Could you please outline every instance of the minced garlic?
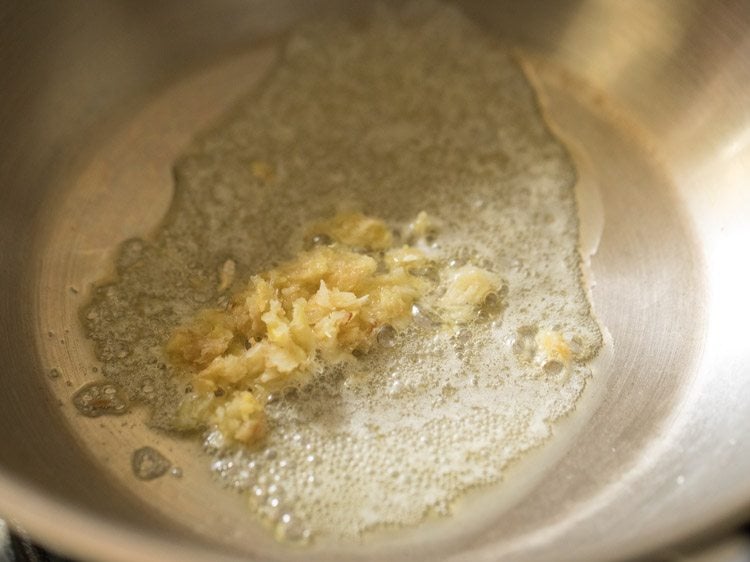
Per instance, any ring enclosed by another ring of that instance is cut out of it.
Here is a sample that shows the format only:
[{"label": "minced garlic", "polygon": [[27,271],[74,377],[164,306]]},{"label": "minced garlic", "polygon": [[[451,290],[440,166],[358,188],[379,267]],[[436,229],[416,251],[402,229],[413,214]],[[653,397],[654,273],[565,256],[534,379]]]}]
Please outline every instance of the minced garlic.
[{"label": "minced garlic", "polygon": [[[253,276],[245,289],[235,294],[227,308],[203,310],[188,324],[177,328],[166,346],[171,362],[191,372],[192,391],[184,399],[176,415],[175,426],[182,429],[195,429],[206,426],[216,426],[227,441],[250,444],[262,438],[267,429],[264,407],[269,394],[308,382],[317,360],[330,364],[353,359],[355,353],[367,353],[376,341],[380,328],[403,329],[411,321],[412,304],[437,288],[440,279],[418,273],[434,265],[421,250],[409,245],[394,247],[394,235],[384,222],[358,213],[346,213],[313,225],[308,232],[309,240],[320,244],[299,253],[295,258],[261,274]],[[493,275],[475,266],[466,266],[450,274],[446,291],[437,304],[451,323],[466,320],[497,283]],[[221,269],[220,289],[224,290],[233,282],[234,262],[227,262]],[[417,223],[428,224],[427,215],[420,213]]]},{"label": "minced garlic", "polygon": [[535,339],[538,347],[543,350],[547,360],[552,361],[558,361],[565,367],[569,366],[573,355],[571,350],[562,335],[556,331],[542,331],[537,334]]},{"label": "minced garlic", "polygon": [[445,317],[454,323],[466,322],[472,319],[477,306],[481,305],[485,298],[500,286],[500,281],[493,274],[486,270],[473,265],[463,265],[449,275],[448,284],[445,294],[439,299],[438,304],[443,311]]},{"label": "minced garlic", "polygon": [[234,281],[236,270],[236,263],[232,260],[226,260],[223,264],[219,271],[219,284],[218,289],[220,293],[230,288]]}]

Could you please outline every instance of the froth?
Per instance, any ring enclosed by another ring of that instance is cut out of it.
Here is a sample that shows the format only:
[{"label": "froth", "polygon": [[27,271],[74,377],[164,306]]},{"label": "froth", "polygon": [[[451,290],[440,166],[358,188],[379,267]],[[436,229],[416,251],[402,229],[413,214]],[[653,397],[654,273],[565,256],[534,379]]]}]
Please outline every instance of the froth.
[{"label": "froth", "polygon": [[[228,486],[244,490],[253,509],[283,540],[306,541],[315,536],[356,537],[372,529],[407,525],[450,513],[455,500],[468,489],[499,481],[507,464],[548,439],[553,421],[572,410],[590,374],[587,364],[602,343],[582,285],[574,191],[575,171],[565,150],[549,133],[538,111],[533,91],[509,54],[452,9],[421,2],[400,13],[379,9],[363,29],[340,22],[303,27],[289,39],[285,55],[260,92],[253,93],[215,128],[196,140],[176,165],[176,195],[165,224],[152,241],[133,240],[122,246],[116,282],[99,287],[82,316],[106,375],[128,391],[129,398],[153,405],[155,426],[166,426],[184,388],[161,355],[170,330],[201,308],[224,299],[218,291],[220,266],[231,257],[239,280],[290,256],[297,248],[293,241],[303,225],[349,205],[402,226],[421,209],[438,218],[438,233],[424,247],[445,269],[469,262],[497,273],[504,281],[501,305],[471,323],[446,330],[417,305],[411,328],[387,337],[376,352],[334,369],[321,369],[311,386],[274,397],[268,407],[271,431],[260,450],[225,450],[218,435],[210,433],[205,443],[214,455],[212,468]],[[536,334],[557,333],[573,351],[573,361],[558,368],[540,347]]]}]

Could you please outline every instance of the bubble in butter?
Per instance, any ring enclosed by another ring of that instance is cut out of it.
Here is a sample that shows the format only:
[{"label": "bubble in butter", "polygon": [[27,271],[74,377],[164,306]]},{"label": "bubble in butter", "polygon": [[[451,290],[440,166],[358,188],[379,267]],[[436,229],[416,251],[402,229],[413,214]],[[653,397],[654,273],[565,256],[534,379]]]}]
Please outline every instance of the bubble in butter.
[{"label": "bubble in butter", "polygon": [[[175,415],[195,383],[166,351],[169,338],[204,309],[225,310],[255,274],[271,271],[311,248],[335,243],[336,231],[305,235],[310,225],[349,209],[384,220],[392,236],[430,257],[409,272],[434,288],[432,301],[421,293],[407,303],[408,321],[389,320],[376,328],[366,350],[351,349],[350,360],[325,362],[291,391],[282,386],[264,395],[265,433],[249,447],[228,438],[206,418],[205,447],[213,456],[210,467],[227,486],[243,491],[253,513],[282,541],[358,539],[379,529],[412,526],[431,516],[447,516],[467,490],[500,482],[510,462],[548,440],[556,420],[573,410],[591,373],[589,364],[603,342],[583,287],[574,189],[575,171],[568,153],[545,126],[529,83],[508,52],[452,8],[421,1],[398,11],[377,7],[366,26],[337,21],[307,24],[288,37],[283,57],[267,80],[214,128],[195,140],[175,165],[175,196],[162,228],[149,240],[126,241],[117,259],[117,280],[98,286],[81,315],[107,379],[125,389],[130,399],[151,404],[154,428],[174,429]],[[351,251],[380,258],[386,246],[365,248],[346,242]],[[482,302],[466,305],[478,286]],[[256,345],[239,337],[232,345]],[[226,388],[211,388],[218,399]]]}]

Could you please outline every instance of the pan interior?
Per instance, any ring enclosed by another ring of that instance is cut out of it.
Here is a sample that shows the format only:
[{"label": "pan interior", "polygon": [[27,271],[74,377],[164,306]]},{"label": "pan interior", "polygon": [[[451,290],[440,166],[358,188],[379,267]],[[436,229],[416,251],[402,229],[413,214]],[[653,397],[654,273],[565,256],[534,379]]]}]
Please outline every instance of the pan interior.
[{"label": "pan interior", "polygon": [[[521,461],[495,496],[476,501],[476,513],[372,548],[392,549],[430,537],[432,552],[454,552],[472,541],[494,540],[508,553],[515,552],[544,528],[554,533],[575,508],[604,493],[609,485],[636,463],[681,405],[682,391],[693,376],[696,344],[702,339],[700,312],[704,297],[699,258],[688,223],[668,177],[653,154],[653,145],[612,101],[549,62],[521,53],[549,122],[572,153],[580,176],[578,190],[582,233],[591,242],[602,228],[598,250],[591,263],[592,298],[597,316],[611,334],[612,344],[576,413],[561,425],[552,444]],[[108,478],[125,488],[147,509],[189,531],[199,543],[218,544],[233,551],[326,559],[347,554],[319,551],[297,553],[285,551],[249,522],[242,497],[217,487],[203,461],[198,442],[164,436],[145,427],[146,412],[138,409],[122,417],[80,417],[69,399],[79,387],[97,378],[93,353],[81,330],[78,313],[92,283],[112,274],[113,253],[122,240],[154,232],[169,206],[173,188],[172,165],[184,147],[265,76],[278,54],[272,44],[227,59],[174,81],[112,129],[104,142],[92,147],[82,167],[61,181],[64,185],[45,212],[37,280],[38,345],[44,366],[42,377],[70,429]],[[181,477],[165,477],[149,482],[136,481],[131,471],[131,452],[145,445],[156,447],[183,471]]]}]

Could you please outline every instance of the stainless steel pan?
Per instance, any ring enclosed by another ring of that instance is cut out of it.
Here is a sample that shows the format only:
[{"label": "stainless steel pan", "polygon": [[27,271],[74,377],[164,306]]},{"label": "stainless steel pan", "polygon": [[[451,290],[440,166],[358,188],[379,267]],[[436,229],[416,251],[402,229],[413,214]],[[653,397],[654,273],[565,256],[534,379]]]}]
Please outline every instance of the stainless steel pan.
[{"label": "stainless steel pan", "polygon": [[[110,560],[363,559],[408,559],[490,560],[609,559],[639,556],[725,528],[747,515],[750,504],[750,454],[746,436],[750,423],[750,345],[747,337],[750,308],[750,5],[744,2],[656,1],[463,2],[462,9],[489,30],[516,46],[537,83],[549,120],[577,153],[583,176],[599,186],[605,227],[593,264],[595,308],[614,338],[613,353],[602,376],[601,393],[535,475],[524,477],[497,517],[469,528],[456,519],[443,538],[336,552],[288,552],[247,526],[239,500],[207,494],[208,476],[167,440],[159,443],[185,471],[185,479],[138,487],[129,472],[128,452],[146,439],[157,440],[137,423],[122,429],[120,421],[77,419],[67,399],[76,387],[93,377],[75,316],[88,283],[105,272],[114,246],[126,236],[145,233],[157,223],[170,199],[170,161],[195,132],[206,125],[257,79],[273,58],[272,38],[300,19],[327,10],[358,11],[353,2],[271,2],[240,0],[128,2],[112,0],[4,2],[0,7],[0,369],[0,514],[42,542],[79,557]],[[53,366],[63,374],[55,380],[47,375]],[[598,213],[585,209],[584,226]]]}]

